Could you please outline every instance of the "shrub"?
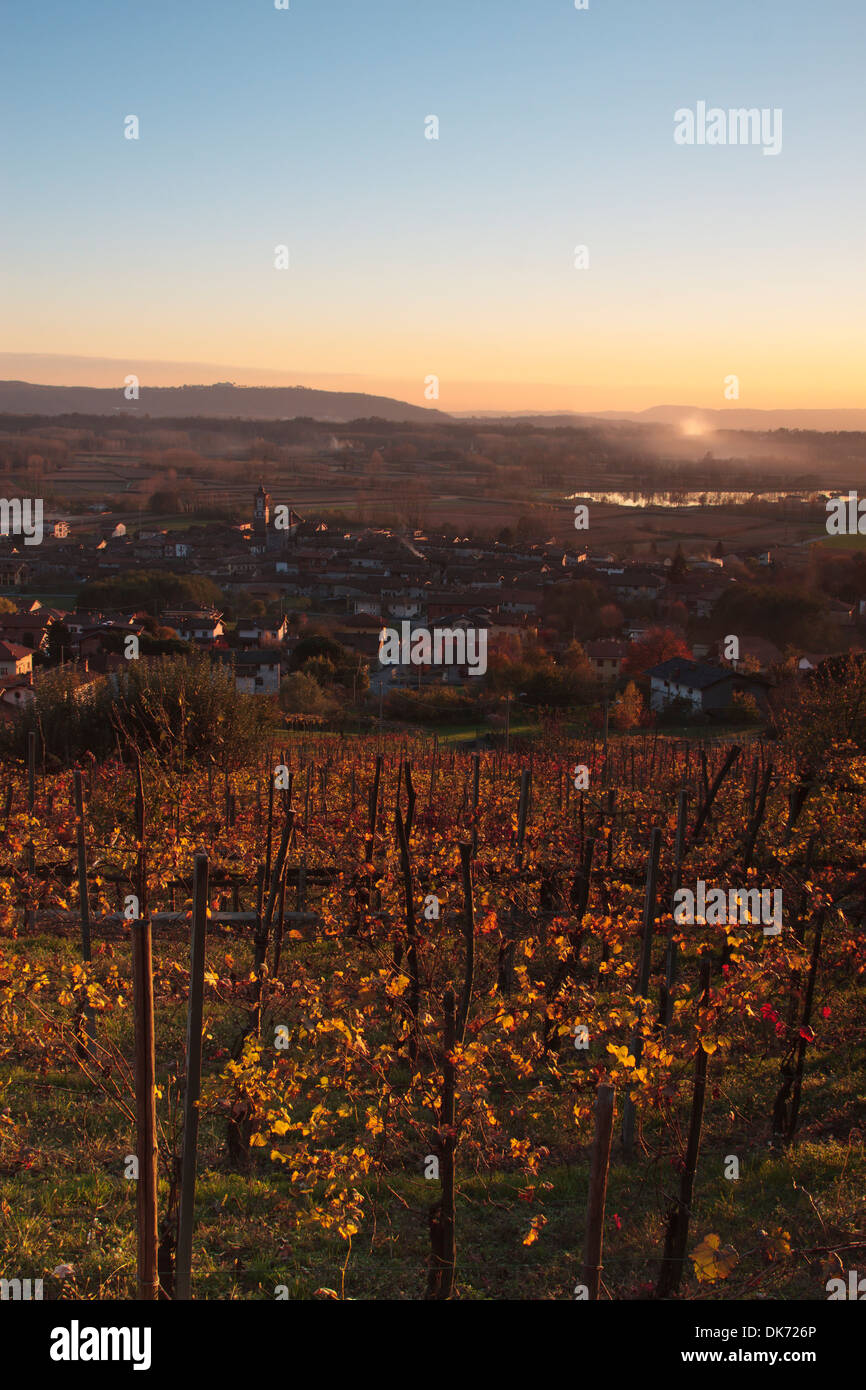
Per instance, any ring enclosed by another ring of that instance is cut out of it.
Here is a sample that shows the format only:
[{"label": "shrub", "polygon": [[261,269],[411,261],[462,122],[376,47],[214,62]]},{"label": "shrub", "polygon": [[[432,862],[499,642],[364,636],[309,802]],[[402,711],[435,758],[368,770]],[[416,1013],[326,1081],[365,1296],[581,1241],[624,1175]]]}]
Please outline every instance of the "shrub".
[{"label": "shrub", "polygon": [[269,705],[259,697],[238,693],[231,670],[212,663],[207,656],[197,655],[189,659],[166,657],[128,662],[121,672],[85,682],[80,675],[63,669],[46,673],[37,685],[35,698],[11,739],[13,748],[32,728],[39,733],[46,755],[68,760],[90,754],[100,758],[119,747],[123,750],[152,748],[164,757],[210,756],[225,766],[242,764],[259,741],[267,724]]},{"label": "shrub", "polygon": [[751,723],[763,723],[763,716],[756,700],[752,694],[746,691],[734,691],[731,702],[725,714],[732,722]]},{"label": "shrub", "polygon": [[334,702],[327,694],[314,676],[306,671],[298,671],[287,675],[281,682],[279,696],[280,708],[288,715],[322,715],[333,710]]}]

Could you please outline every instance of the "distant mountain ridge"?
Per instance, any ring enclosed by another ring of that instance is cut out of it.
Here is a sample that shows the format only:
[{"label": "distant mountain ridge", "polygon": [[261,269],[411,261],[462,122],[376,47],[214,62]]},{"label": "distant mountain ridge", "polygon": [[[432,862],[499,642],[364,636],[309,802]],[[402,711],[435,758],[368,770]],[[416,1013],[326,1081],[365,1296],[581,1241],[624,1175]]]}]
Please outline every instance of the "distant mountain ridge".
[{"label": "distant mountain ridge", "polygon": [[123,387],[62,386],[4,379],[0,383],[0,413],[49,416],[70,414],[164,418],[285,419],[305,417],[326,423],[342,424],[354,420],[378,418],[391,422],[440,424],[459,423],[490,427],[498,423],[538,428],[593,427],[620,422],[681,429],[685,435],[736,430],[763,432],[779,429],[825,431],[866,431],[866,408],[808,409],[753,409],[733,406],[719,409],[664,404],[639,411],[462,411],[450,413],[405,402],[395,398],[359,392],[332,391],[301,386],[237,386],[227,381],[166,387],[140,386],[138,400],[125,400]]},{"label": "distant mountain ridge", "polygon": [[176,417],[200,416],[214,418],[279,419],[310,417],[323,422],[344,423],[354,419],[379,418],[395,422],[446,422],[452,418],[444,412],[407,403],[389,397],[297,387],[240,387],[226,382],[175,387],[140,387],[138,400],[125,400],[123,386],[112,388],[46,385],[17,381],[0,381],[0,412],[14,414],[62,415],[74,413],[89,415]]},{"label": "distant mountain ridge", "polygon": [[660,405],[640,411],[552,412],[459,412],[457,417],[463,420],[474,419],[490,424],[495,420],[552,427],[577,426],[619,421],[682,427],[690,432],[732,430],[764,431],[779,429],[796,429],[822,431],[866,431],[866,408],[764,409],[730,407],[722,409],[712,409],[674,405]]}]

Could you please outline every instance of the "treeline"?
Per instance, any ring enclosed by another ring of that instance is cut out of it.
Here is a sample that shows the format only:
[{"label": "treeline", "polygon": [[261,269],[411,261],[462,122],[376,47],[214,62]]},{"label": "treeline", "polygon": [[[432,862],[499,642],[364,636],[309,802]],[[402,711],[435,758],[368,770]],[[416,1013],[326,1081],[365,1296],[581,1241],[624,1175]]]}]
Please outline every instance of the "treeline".
[{"label": "treeline", "polygon": [[85,609],[109,610],[134,606],[157,616],[169,604],[191,603],[197,606],[221,606],[223,602],[222,592],[214,582],[204,575],[179,575],[166,570],[127,570],[120,574],[86,583],[78,594],[78,606]]}]

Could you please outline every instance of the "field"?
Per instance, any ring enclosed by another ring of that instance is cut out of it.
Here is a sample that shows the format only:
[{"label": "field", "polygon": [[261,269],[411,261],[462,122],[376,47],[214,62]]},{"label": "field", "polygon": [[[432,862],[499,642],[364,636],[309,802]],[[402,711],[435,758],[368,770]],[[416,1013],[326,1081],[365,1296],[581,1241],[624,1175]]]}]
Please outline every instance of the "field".
[{"label": "field", "polygon": [[[418,737],[348,741],[302,738],[246,767],[203,767],[175,752],[134,762],[88,766],[81,780],[84,816],[76,819],[73,771],[5,768],[0,919],[0,1267],[45,1280],[45,1298],[128,1299],[142,1289],[142,1214],[148,1153],[139,1125],[155,1105],[158,1164],[159,1274],[165,1294],[174,1288],[188,1007],[198,985],[190,966],[190,921],[209,905],[203,980],[203,1052],[191,1288],[196,1299],[568,1299],[587,1296],[614,1299],[824,1299],[826,1281],[866,1260],[862,995],[864,978],[862,755],[805,793],[791,752],[759,741],[699,750],[670,739],[639,738],[610,745],[545,738],[515,751],[474,754]],[[673,891],[697,883],[780,888],[785,906],[782,934],[767,935],[759,922],[675,924]],[[135,1071],[134,1017],[145,1018],[130,959],[152,921],[156,1076],[152,1093]],[[606,1206],[589,1177],[606,1098],[615,1106]],[[603,1255],[592,1242],[601,1221]]]},{"label": "field", "polygon": [[[566,546],[584,542],[594,549],[631,547],[633,555],[649,554],[653,544],[664,555],[680,544],[691,551],[710,550],[721,540],[727,548],[800,546],[825,535],[822,518],[731,505],[698,507],[591,505],[590,530],[580,536],[574,532],[573,507],[565,498],[575,488],[628,490],[640,479],[606,465],[587,472],[582,482],[563,482],[559,489],[524,476],[492,481],[486,474],[472,472],[471,461],[443,464],[420,456],[409,467],[392,461],[381,474],[371,478],[354,469],[347,472],[343,459],[309,449],[293,454],[290,463],[250,459],[248,442],[226,433],[222,452],[199,459],[193,467],[180,461],[170,473],[158,453],[143,458],[141,451],[75,454],[59,468],[47,466],[39,485],[76,509],[113,498],[112,522],[174,530],[196,522],[195,513],[157,514],[148,510],[148,500],[156,490],[192,484],[191,502],[198,506],[224,508],[241,520],[249,519],[252,491],[262,475],[275,500],[292,504],[302,516],[325,519],[346,518],[357,524],[378,525],[397,521],[411,498],[412,525],[425,529],[494,535],[529,518],[543,534]],[[779,485],[771,472],[753,477],[754,487]],[[73,529],[109,519],[78,515]]]}]

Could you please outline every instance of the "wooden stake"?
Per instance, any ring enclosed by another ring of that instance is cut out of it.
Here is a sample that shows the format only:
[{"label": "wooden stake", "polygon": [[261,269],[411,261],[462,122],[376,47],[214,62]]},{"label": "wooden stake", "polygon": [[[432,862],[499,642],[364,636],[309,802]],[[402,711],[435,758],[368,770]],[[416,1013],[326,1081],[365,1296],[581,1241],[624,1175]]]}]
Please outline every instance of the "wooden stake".
[{"label": "wooden stake", "polygon": [[444,995],[443,1082],[440,1110],[440,1123],[436,1143],[440,1165],[441,1196],[430,1212],[431,1259],[427,1293],[427,1300],[449,1300],[453,1297],[456,1259],[455,1210],[455,1156],[456,1142],[455,1115],[456,1111],[454,1049],[456,1042],[455,996],[450,987]]},{"label": "wooden stake", "polygon": [[[669,934],[665,959],[665,978],[660,993],[659,1024],[665,1031],[669,1028],[673,1011],[673,1001],[672,992],[676,977],[677,959],[677,949],[674,937],[677,923],[674,923]],[[671,905],[672,911],[676,894],[680,887],[685,843],[688,797],[685,789],[681,789],[678,794],[678,810],[674,852],[674,862],[671,880]]]},{"label": "wooden stake", "polygon": [[456,1023],[456,1041],[463,1043],[471,1002],[474,973],[475,941],[475,928],[472,873],[472,846],[462,842],[459,847],[460,851],[464,897],[463,920],[464,946],[464,981],[459,1011]]},{"label": "wooden stake", "polygon": [[157,1160],[153,991],[151,928],[148,919],[131,922],[134,1008],[134,1072],[138,1169],[137,1192],[137,1225],[138,1235],[137,1258],[138,1296],[139,1300],[154,1301],[158,1296],[157,1250]]},{"label": "wooden stake", "polygon": [[[677,1291],[683,1275],[692,1205],[695,1176],[699,1152],[705,1096],[708,1055],[698,1035],[695,1063],[695,1077],[692,1107],[686,1153],[682,1171],[679,1196],[670,1211],[666,1236],[663,1261],[656,1290],[656,1297],[664,1297]],[[708,1004],[711,962],[709,956],[704,956],[701,963],[700,992],[701,1009]]]},{"label": "wooden stake", "polygon": [[203,999],[208,898],[208,857],[203,853],[197,853],[194,860],[193,902],[187,1031],[187,1054],[180,1203],[174,1299],[184,1301],[190,1299],[192,1244],[194,1213],[201,1076]]},{"label": "wooden stake", "polygon": [[591,1158],[583,1274],[583,1280],[587,1288],[589,1301],[598,1301],[602,1263],[604,1219],[615,1101],[615,1089],[609,1084],[600,1084],[597,1089],[595,1108],[595,1127]]},{"label": "wooden stake", "polygon": [[[643,916],[642,938],[637,994],[638,1000],[644,1000],[648,994],[652,952],[653,931],[655,918],[657,882],[661,839],[661,830],[655,826],[651,831]],[[632,1155],[634,1140],[635,1110],[634,1103],[629,1095],[624,1104],[622,1137],[624,1154],[628,1157]],[[637,1027],[631,1038],[630,1051],[635,1057],[635,1068],[640,1067],[643,1041]]]},{"label": "wooden stake", "polygon": [[[418,1052],[418,1021],[420,997],[420,983],[414,911],[414,886],[410,853],[404,823],[398,806],[395,812],[395,823],[400,854],[404,889],[404,899],[407,941],[407,963],[410,983],[408,1000],[409,1032],[408,1053],[410,1062],[414,1067]],[[397,956],[398,946],[395,950],[395,969],[400,965]]]}]

